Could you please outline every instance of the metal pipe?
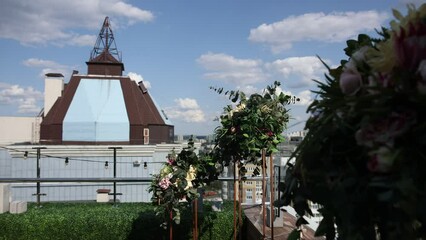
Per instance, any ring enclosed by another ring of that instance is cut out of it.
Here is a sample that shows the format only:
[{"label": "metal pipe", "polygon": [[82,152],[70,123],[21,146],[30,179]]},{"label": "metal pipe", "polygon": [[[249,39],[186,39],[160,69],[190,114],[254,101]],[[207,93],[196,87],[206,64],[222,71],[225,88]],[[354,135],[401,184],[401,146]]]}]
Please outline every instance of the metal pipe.
[{"label": "metal pipe", "polygon": [[146,177],[138,177],[136,178],[0,178],[0,183],[16,183],[35,182],[33,183],[42,182],[95,182],[152,182],[152,178]]},{"label": "metal pipe", "polygon": [[[46,149],[46,147],[34,147],[31,149],[36,149],[37,151],[36,160],[37,158],[36,167],[36,173],[37,179],[40,179],[41,177],[41,168],[40,163],[41,153],[41,149]],[[41,197],[41,192],[40,194],[41,189],[40,182],[37,182],[36,192],[37,200],[37,206],[40,207]]]},{"label": "metal pipe", "polygon": [[[238,226],[239,232],[240,232],[241,232],[242,225],[242,207],[241,205],[243,193],[242,194],[243,188],[242,177],[239,171],[238,176],[238,191],[239,195],[238,204]],[[240,170],[241,168],[241,161],[239,161],[239,167],[238,169]],[[242,234],[240,233],[239,234],[239,240],[241,240],[242,236]]]},{"label": "metal pipe", "polygon": [[274,200],[274,196],[274,174],[273,159],[272,152],[269,157],[270,161],[270,209],[270,217],[271,235],[271,239],[274,239],[274,220],[275,216]]},{"label": "metal pipe", "polygon": [[[0,178],[0,183],[16,183],[31,182],[35,183],[40,182],[40,183],[45,182],[152,182],[152,177],[134,177],[128,178],[130,177],[122,178],[43,178],[39,178]],[[230,181],[234,181],[232,177],[220,177],[216,180],[220,181],[224,181],[228,182]],[[256,181],[263,181],[262,177],[247,177],[247,180]],[[265,178],[268,179],[268,177]]]},{"label": "metal pipe", "polygon": [[234,240],[236,240],[237,236],[237,228],[236,211],[236,204],[237,206],[236,200],[237,202],[236,195],[237,188],[236,183],[236,173],[237,175],[236,166],[236,162],[234,159],[234,172],[233,176],[234,186],[234,194],[233,192],[234,198],[234,210],[233,214],[234,218]]},{"label": "metal pipe", "polygon": [[263,239],[266,239],[266,210],[267,212],[266,205],[266,153],[265,149],[262,149],[262,205],[263,209],[262,213],[263,217]]},{"label": "metal pipe", "polygon": [[[113,178],[116,178],[116,163],[117,165],[116,158],[116,150],[118,149],[122,149],[122,147],[108,147],[108,149],[113,149]],[[113,197],[114,195],[113,199],[114,205],[116,202],[116,198],[117,194],[116,187],[116,181],[114,181],[113,184]]]}]

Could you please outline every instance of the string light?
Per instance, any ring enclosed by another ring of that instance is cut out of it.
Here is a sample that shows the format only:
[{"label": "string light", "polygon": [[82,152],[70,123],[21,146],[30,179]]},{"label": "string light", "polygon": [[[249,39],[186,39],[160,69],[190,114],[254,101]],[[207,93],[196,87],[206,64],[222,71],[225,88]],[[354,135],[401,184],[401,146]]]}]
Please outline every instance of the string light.
[{"label": "string light", "polygon": [[[58,156],[40,153],[40,157],[45,158],[52,158],[63,159],[65,163],[65,165],[69,165],[71,161],[81,162],[96,163],[100,163],[105,165],[109,165],[104,162],[104,161],[79,158],[74,158]],[[0,146],[0,149],[3,149],[19,153],[23,153],[23,159],[27,159],[30,153],[30,152],[17,149],[3,146]],[[173,148],[172,153],[167,155],[166,159],[170,158],[171,159],[176,159],[175,148]],[[117,164],[133,164],[136,162],[134,161],[119,161],[121,162],[117,162]],[[160,161],[161,162],[152,162],[155,163],[164,163]],[[145,161],[144,164],[144,169],[145,167],[146,163]]]},{"label": "string light", "polygon": [[147,169],[147,162],[144,162],[144,169]]},{"label": "string light", "polygon": [[108,161],[106,161],[105,164],[105,169],[108,169]]}]

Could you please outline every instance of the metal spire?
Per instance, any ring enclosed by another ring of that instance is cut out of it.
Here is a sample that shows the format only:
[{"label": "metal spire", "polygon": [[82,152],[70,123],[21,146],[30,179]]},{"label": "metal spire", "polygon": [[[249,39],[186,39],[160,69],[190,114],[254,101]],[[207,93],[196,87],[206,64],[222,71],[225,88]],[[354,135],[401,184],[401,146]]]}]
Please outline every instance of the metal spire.
[{"label": "metal spire", "polygon": [[104,21],[101,29],[98,36],[94,47],[91,53],[90,57],[90,61],[95,60],[95,59],[101,61],[107,61],[109,60],[107,56],[99,56],[102,55],[107,55],[107,53],[112,56],[119,62],[121,62],[121,54],[118,52],[111,27],[110,26],[109,17],[107,16]]}]

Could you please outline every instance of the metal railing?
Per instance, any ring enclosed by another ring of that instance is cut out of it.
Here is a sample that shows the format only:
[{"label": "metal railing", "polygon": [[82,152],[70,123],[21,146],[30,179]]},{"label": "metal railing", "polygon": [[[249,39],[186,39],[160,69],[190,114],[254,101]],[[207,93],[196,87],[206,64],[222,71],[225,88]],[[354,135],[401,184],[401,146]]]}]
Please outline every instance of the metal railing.
[{"label": "metal railing", "polygon": [[[36,190],[37,192],[32,195],[37,196],[37,205],[41,204],[40,196],[44,196],[47,194],[41,193],[41,183],[114,183],[114,186],[117,183],[151,183],[154,178],[148,177],[117,177],[113,178],[0,178],[0,183],[37,183]],[[216,181],[227,182],[233,182],[235,178],[231,177],[219,177]],[[256,176],[258,177],[247,177],[246,180],[249,181],[262,181],[262,177]],[[116,187],[114,187],[113,191],[110,195],[116,196],[117,195],[121,195],[117,191]],[[116,202],[116,198],[113,199],[114,203]],[[270,179],[267,176],[266,179]]]}]

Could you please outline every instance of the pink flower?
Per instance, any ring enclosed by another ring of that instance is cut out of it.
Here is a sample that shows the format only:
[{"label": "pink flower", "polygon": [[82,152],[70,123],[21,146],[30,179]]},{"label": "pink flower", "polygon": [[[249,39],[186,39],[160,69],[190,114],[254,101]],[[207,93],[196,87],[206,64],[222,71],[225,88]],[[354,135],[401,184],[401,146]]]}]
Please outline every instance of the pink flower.
[{"label": "pink flower", "polygon": [[175,159],[173,158],[168,158],[167,162],[168,162],[169,165],[174,165],[175,161]]},{"label": "pink flower", "polygon": [[165,190],[166,189],[172,184],[170,181],[170,177],[168,174],[167,176],[161,179],[159,183],[159,186],[163,189]]},{"label": "pink flower", "polygon": [[414,113],[410,112],[399,113],[393,112],[387,118],[383,119],[371,124],[367,125],[356,132],[355,137],[357,144],[363,146],[372,147],[376,144],[392,147],[394,143],[394,139],[407,131],[411,125],[415,122],[415,118]]},{"label": "pink flower", "polygon": [[390,171],[393,165],[393,163],[395,159],[396,154],[395,154],[388,149],[390,148],[385,147],[381,147],[377,150],[369,152],[370,157],[369,161],[367,163],[367,168],[372,172],[380,172],[384,173]]},{"label": "pink flower", "polygon": [[348,70],[344,70],[341,75],[340,78],[339,85],[340,83],[340,88],[344,94],[349,95],[354,95],[361,88],[362,80],[361,76],[358,71]]}]

